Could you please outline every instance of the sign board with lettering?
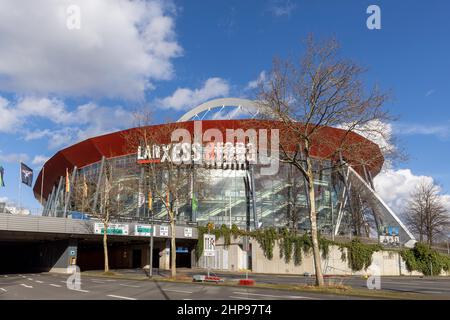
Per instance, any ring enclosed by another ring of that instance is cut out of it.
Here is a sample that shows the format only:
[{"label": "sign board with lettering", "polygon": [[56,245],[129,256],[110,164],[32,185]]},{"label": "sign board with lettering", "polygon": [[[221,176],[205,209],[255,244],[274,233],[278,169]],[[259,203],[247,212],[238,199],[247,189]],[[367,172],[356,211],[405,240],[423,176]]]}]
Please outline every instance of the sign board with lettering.
[{"label": "sign board with lettering", "polygon": [[380,235],[379,237],[379,241],[381,245],[393,247],[397,247],[400,246],[400,240],[398,236],[390,236]]},{"label": "sign board with lettering", "polygon": [[192,228],[186,228],[188,227],[184,228],[184,236],[188,238],[191,238],[192,236]]},{"label": "sign board with lettering", "polygon": [[215,256],[215,235],[211,234],[204,234],[204,256]]},{"label": "sign board with lettering", "polygon": [[135,225],[134,235],[139,236],[151,236],[151,234],[152,232],[154,237],[155,236],[156,236],[155,228],[153,226],[153,232],[152,231],[152,226],[150,225]]},{"label": "sign board with lettering", "polygon": [[[109,224],[107,230],[107,234],[110,235],[128,235],[129,233],[129,229],[127,224]],[[102,223],[95,223],[94,226],[94,233],[97,234],[104,234],[104,224]]]},{"label": "sign board with lettering", "polygon": [[165,236],[165,237],[169,236],[169,227],[167,226],[162,226],[161,224],[159,234],[161,236]]}]

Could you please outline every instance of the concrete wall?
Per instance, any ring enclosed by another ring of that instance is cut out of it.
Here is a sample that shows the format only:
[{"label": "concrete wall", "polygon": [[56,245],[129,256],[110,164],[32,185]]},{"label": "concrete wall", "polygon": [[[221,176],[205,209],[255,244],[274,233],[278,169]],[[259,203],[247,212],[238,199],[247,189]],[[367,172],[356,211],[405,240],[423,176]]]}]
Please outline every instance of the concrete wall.
[{"label": "concrete wall", "polygon": [[[374,274],[378,269],[381,276],[417,275],[422,275],[418,272],[408,272],[405,263],[398,252],[390,251],[383,251],[375,252],[372,257],[372,264],[367,270],[363,270],[356,272],[352,271],[347,261],[342,261],[341,257],[342,253],[337,246],[330,246],[330,250],[328,259],[322,259],[322,269],[325,275],[369,275]],[[265,257],[263,251],[257,242],[252,239],[252,253],[252,272],[258,273],[289,274],[295,274],[302,275],[306,272],[311,274],[315,273],[312,253],[302,253],[302,262],[298,265],[294,265],[293,256],[289,263],[285,262],[284,257],[280,259],[280,253],[278,243],[276,242],[273,253],[273,258],[270,260]],[[220,256],[225,248],[228,252],[228,260],[226,266],[219,263],[209,262],[213,269],[224,271],[239,271],[244,269],[245,263],[245,252],[243,251],[238,239],[232,241],[231,245],[226,249],[223,244],[223,239],[218,239],[216,246],[216,254],[219,258],[214,258],[220,261]],[[194,265],[201,268],[205,268],[206,266],[204,257],[202,257]],[[444,271],[441,275],[448,275]]]}]

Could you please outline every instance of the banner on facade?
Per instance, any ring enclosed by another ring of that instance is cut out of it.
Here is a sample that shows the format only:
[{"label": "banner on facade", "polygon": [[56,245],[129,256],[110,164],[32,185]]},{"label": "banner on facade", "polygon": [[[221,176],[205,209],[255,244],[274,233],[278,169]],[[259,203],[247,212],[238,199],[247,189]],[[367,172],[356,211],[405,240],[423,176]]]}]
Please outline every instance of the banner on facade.
[{"label": "banner on facade", "polygon": [[[126,224],[109,224],[107,230],[107,234],[110,235],[128,235],[129,233],[129,226]],[[94,226],[94,233],[97,234],[104,234],[104,224],[102,223],[95,223]]]}]

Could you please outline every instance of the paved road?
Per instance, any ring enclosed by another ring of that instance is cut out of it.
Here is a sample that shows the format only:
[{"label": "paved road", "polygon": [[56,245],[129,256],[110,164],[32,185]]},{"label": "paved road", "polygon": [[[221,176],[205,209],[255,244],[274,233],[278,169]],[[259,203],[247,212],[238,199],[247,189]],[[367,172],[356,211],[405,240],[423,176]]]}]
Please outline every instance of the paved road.
[{"label": "paved road", "polygon": [[267,289],[218,286],[150,281],[111,279],[98,277],[82,276],[80,290],[74,290],[68,289],[66,283],[68,275],[43,273],[41,274],[22,274],[0,275],[0,300],[12,299],[21,300],[47,299],[52,300],[102,300],[106,299],[125,300],[215,300],[294,300],[353,299],[349,297],[310,293],[301,293]]},{"label": "paved road", "polygon": [[[393,292],[403,292],[438,295],[442,298],[446,298],[450,299],[450,277],[417,277],[403,276],[401,277],[381,277],[381,289]],[[279,284],[314,284],[314,278],[300,275],[279,275],[257,274],[251,274],[249,277],[253,279],[258,283]],[[346,285],[356,288],[363,288],[367,289],[367,281],[360,276],[346,276],[344,277],[330,277],[325,279],[326,283],[334,283]],[[214,274],[229,280],[234,279],[242,279],[246,274],[219,272]],[[190,269],[184,269],[182,272],[189,275],[198,274],[205,274],[205,271],[194,271]],[[134,273],[143,272],[140,270],[127,270],[127,272]]]}]

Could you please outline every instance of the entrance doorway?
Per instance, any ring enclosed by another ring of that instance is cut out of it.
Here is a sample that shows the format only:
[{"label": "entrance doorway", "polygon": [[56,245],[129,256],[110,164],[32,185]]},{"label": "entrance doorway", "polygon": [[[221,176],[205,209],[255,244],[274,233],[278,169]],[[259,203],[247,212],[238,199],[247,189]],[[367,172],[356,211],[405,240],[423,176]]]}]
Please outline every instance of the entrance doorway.
[{"label": "entrance doorway", "polygon": [[132,268],[141,268],[142,266],[142,250],[140,249],[133,249],[132,254]]}]

